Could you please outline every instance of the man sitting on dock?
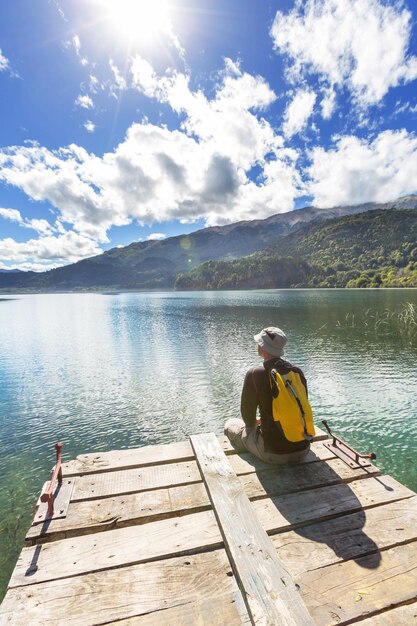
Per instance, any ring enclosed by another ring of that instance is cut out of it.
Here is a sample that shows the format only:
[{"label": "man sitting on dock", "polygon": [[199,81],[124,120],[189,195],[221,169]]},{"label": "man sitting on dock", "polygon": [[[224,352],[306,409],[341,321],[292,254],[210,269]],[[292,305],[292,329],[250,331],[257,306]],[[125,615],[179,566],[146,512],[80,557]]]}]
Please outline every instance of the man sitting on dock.
[{"label": "man sitting on dock", "polygon": [[[258,355],[264,359],[263,366],[253,367],[246,373],[241,398],[241,414],[243,419],[233,418],[226,422],[224,432],[235,449],[239,451],[248,451],[267,463],[278,464],[301,461],[308,453],[311,440],[315,434],[310,406],[308,400],[307,384],[302,370],[282,358],[287,340],[285,333],[279,328],[269,326],[253,337],[258,346]],[[260,420],[256,415],[259,407]]]}]

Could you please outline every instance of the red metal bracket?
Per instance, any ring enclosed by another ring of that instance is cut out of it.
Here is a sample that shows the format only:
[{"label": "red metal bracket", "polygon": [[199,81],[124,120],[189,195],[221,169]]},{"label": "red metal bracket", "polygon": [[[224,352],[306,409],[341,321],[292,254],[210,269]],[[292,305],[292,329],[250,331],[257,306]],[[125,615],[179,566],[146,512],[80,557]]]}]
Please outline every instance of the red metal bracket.
[{"label": "red metal bracket", "polygon": [[47,490],[41,494],[40,500],[43,504],[47,502],[48,506],[47,513],[48,517],[52,517],[54,512],[54,494],[56,487],[62,483],[62,451],[63,443],[55,443],[56,455],[56,461]]},{"label": "red metal bracket", "polygon": [[76,479],[75,477],[62,479],[62,442],[55,445],[56,451],[56,462],[51,475],[51,480],[45,483],[38,501],[35,516],[32,522],[32,526],[39,524],[48,524],[53,520],[66,517],[70,503]]},{"label": "red metal bracket", "polygon": [[[367,459],[376,460],[376,453],[362,454],[354,449],[339,438],[333,433],[328,425],[327,420],[322,420],[322,423],[325,427],[327,431],[332,438],[332,443],[327,445],[330,450],[330,446],[338,450],[345,456],[352,458],[353,454],[353,459],[359,466],[359,459]],[[338,453],[335,451],[336,455]]]}]

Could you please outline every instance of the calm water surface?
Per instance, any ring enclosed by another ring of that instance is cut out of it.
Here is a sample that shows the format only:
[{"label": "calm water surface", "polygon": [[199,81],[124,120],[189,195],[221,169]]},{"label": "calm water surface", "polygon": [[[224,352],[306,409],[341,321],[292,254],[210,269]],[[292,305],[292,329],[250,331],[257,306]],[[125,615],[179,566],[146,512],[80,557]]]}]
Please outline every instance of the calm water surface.
[{"label": "calm water surface", "polygon": [[364,451],[376,451],[378,467],[417,491],[417,346],[398,331],[384,332],[384,324],[377,329],[374,315],[399,310],[407,301],[417,305],[417,290],[276,290],[272,291],[230,292],[35,295],[0,297],[0,477],[0,595],[10,575],[31,518],[34,501],[53,464],[55,441],[63,440],[65,461],[81,453],[184,440],[192,433],[212,431],[221,434],[224,420],[238,415],[242,380],[247,368],[259,362],[252,336],[267,325],[281,326],[290,337],[286,357],[303,368],[309,382],[310,396],[318,425],[324,417],[348,442]]}]

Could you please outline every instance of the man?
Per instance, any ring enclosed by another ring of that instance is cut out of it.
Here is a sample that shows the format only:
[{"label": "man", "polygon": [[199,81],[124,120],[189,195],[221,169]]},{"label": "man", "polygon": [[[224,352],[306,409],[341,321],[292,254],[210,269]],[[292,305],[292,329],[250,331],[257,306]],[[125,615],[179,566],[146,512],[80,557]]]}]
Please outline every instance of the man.
[{"label": "man", "polygon": [[[314,431],[311,413],[307,398],[307,383],[302,371],[282,358],[287,340],[285,333],[280,328],[270,327],[262,330],[254,339],[258,346],[258,355],[264,359],[263,366],[253,367],[246,373],[241,398],[241,414],[243,419],[232,418],[226,422],[224,432],[235,449],[239,451],[248,451],[267,463],[279,464],[299,461],[307,456]],[[278,379],[285,385],[281,387],[281,397],[292,396],[296,410],[290,420],[297,422],[298,434],[294,435],[292,427],[285,419],[277,420],[276,409],[273,409],[273,397],[278,397],[279,391],[274,379],[278,372]],[[304,409],[310,415],[307,424],[304,418]],[[290,381],[298,381],[298,393]],[[259,407],[260,420],[257,420],[257,411]]]}]

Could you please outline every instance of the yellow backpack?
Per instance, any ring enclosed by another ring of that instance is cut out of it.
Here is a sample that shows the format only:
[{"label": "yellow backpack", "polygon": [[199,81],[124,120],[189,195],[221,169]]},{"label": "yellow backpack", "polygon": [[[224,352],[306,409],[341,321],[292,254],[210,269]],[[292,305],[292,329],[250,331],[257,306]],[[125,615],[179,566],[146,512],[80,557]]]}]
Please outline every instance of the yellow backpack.
[{"label": "yellow backpack", "polygon": [[285,374],[279,373],[274,367],[271,371],[271,389],[273,398],[272,405],[272,414],[275,422],[280,422],[285,438],[292,442],[300,442],[304,440],[310,441],[315,435],[312,412],[305,387],[298,372],[290,371]]}]

